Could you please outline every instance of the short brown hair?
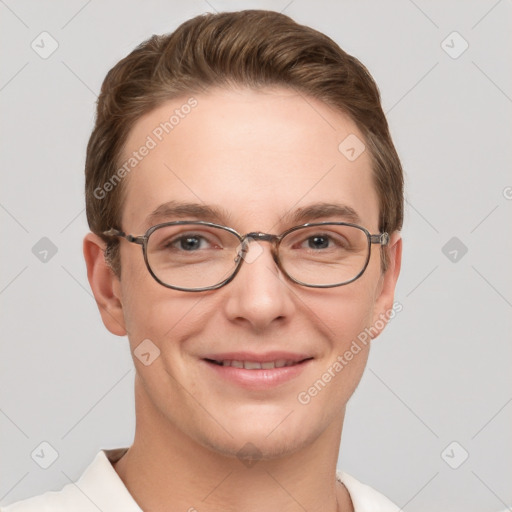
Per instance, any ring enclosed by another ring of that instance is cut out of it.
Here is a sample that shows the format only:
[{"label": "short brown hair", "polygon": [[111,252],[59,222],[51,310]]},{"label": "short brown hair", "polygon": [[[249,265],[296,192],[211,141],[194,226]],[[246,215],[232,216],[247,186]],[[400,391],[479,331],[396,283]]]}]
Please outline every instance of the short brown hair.
[{"label": "short brown hair", "polygon": [[[360,129],[372,159],[375,185],[379,200],[379,229],[390,233],[401,229],[403,220],[403,174],[401,164],[390,135],[387,121],[381,106],[379,90],[369,72],[357,59],[343,51],[331,38],[309,27],[298,24],[287,16],[276,12],[261,9],[201,15],[187,21],[170,34],[153,36],[141,44],[109,71],[103,83],[97,103],[96,122],[87,147],[85,170],[85,190],[87,219],[91,230],[107,242],[106,257],[114,272],[120,277],[119,239],[106,237],[100,233],[114,227],[120,229],[124,186],[124,179],[107,194],[98,194],[106,182],[116,175],[124,145],[130,131],[138,119],[168,100],[215,87],[245,86],[252,88],[279,86],[289,87],[304,95],[320,100],[331,107],[349,115]],[[386,251],[381,251],[384,270],[387,265]]]}]

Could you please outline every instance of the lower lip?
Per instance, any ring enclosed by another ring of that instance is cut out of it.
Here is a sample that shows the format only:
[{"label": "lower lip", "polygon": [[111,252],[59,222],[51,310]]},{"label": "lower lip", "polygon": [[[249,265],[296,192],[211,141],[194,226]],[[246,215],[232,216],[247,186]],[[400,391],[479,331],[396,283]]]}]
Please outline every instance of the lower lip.
[{"label": "lower lip", "polygon": [[223,366],[203,360],[207,367],[212,369],[217,375],[224,379],[249,389],[270,389],[290,381],[304,371],[306,367],[312,360],[310,359],[294,365],[285,367],[269,369],[255,369],[251,370],[229,366]]}]

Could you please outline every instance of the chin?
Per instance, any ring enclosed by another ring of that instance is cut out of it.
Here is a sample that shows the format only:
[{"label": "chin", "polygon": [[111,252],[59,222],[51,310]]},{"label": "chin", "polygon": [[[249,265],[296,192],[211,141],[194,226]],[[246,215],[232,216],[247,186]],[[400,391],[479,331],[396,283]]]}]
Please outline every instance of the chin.
[{"label": "chin", "polygon": [[266,422],[262,423],[260,417],[260,422],[249,426],[244,422],[240,424],[231,424],[229,434],[213,436],[211,431],[198,433],[198,440],[203,446],[216,453],[231,458],[236,458],[248,466],[255,461],[262,460],[282,459],[292,455],[296,452],[314,443],[325,429],[323,425],[309,425],[303,421],[294,422],[286,420],[279,426],[275,421],[270,428]]},{"label": "chin", "polygon": [[249,466],[253,463],[260,460],[265,460],[282,459],[293,454],[308,444],[305,439],[279,439],[270,441],[263,436],[260,438],[254,438],[244,437],[231,439],[222,441],[205,438],[204,443],[205,447],[217,454],[230,458],[236,458]]}]

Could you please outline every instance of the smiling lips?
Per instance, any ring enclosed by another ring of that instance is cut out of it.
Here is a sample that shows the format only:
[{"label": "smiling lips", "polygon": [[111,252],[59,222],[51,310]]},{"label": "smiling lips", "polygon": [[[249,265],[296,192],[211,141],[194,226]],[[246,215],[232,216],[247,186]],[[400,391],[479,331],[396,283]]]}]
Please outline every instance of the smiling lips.
[{"label": "smiling lips", "polygon": [[219,376],[244,387],[249,388],[266,389],[288,381],[299,374],[313,357],[303,354],[297,354],[281,352],[270,352],[265,354],[243,353],[238,353],[211,354],[203,359]]},{"label": "smiling lips", "polygon": [[224,367],[229,366],[242,369],[254,370],[255,369],[269,369],[286,367],[295,365],[312,358],[309,354],[297,354],[289,352],[275,351],[261,354],[257,354],[248,352],[236,352],[207,355],[204,359],[207,361]]},{"label": "smiling lips", "polygon": [[220,361],[214,360],[212,362],[221,366],[231,366],[237,368],[243,368],[247,370],[262,369],[270,369],[279,368],[296,365],[298,362],[291,360],[277,359],[279,360],[264,362],[255,361],[229,360],[224,360]]}]

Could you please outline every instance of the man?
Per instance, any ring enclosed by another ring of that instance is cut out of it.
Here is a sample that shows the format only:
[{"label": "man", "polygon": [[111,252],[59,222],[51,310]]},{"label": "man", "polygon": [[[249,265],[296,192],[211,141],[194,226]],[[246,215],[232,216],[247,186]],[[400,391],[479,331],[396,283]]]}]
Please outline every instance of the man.
[{"label": "man", "polygon": [[189,20],[168,36],[153,36],[108,72],[99,97],[96,124],[88,145],[86,165],[86,201],[90,232],[83,241],[89,281],[105,325],[112,334],[128,336],[135,366],[136,433],[132,447],[101,451],[77,483],[6,507],[4,512],[39,511],[274,511],[398,511],[386,497],[336,468],[346,405],[362,376],[370,346],[394,311],[393,296],[400,269],[403,204],[403,175],[381,106],[378,90],[367,70],[326,36],[272,11],[246,11],[202,16]]}]

